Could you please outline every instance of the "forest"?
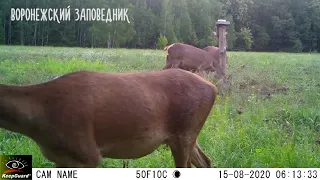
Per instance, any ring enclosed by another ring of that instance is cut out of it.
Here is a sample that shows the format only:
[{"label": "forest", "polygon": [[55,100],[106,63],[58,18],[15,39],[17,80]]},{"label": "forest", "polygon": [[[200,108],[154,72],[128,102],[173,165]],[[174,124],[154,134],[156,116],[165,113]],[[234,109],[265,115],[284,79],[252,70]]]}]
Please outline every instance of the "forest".
[{"label": "forest", "polygon": [[[320,0],[314,0],[89,0],[0,0],[0,44],[9,45],[44,46],[82,47],[105,48],[135,48],[148,49],[161,48],[165,45],[177,42],[181,42],[193,45],[200,48],[210,45],[216,45],[216,38],[213,32],[217,30],[215,24],[218,19],[225,19],[231,22],[228,28],[228,50],[235,51],[271,51],[294,52],[320,52]],[[109,23],[98,21],[63,21],[59,23],[55,21],[11,21],[11,8],[65,8],[69,6],[73,17],[72,9],[79,8],[128,8],[129,23],[122,21],[116,21]]]}]

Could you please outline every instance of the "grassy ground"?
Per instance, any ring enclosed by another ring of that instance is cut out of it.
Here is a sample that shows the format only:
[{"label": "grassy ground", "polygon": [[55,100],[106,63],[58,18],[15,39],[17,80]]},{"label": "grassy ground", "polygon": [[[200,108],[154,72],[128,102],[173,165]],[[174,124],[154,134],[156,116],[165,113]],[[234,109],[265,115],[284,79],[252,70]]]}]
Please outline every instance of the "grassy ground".
[{"label": "grassy ground", "polygon": [[[257,53],[229,52],[229,69],[228,73],[232,75],[232,85],[230,91],[219,96],[214,108],[198,138],[199,143],[216,167],[320,167],[320,146],[317,142],[320,137],[320,79],[319,75],[320,63],[320,54]],[[164,65],[166,52],[153,50],[99,49],[65,48],[40,47],[0,46],[0,84],[27,84],[44,82],[62,74],[81,69],[118,72],[129,71],[139,71],[160,70]],[[52,167],[55,165],[43,157],[35,143],[27,137],[0,129],[0,154],[33,154],[33,167]],[[163,146],[152,154],[136,160],[130,160],[129,167],[173,167],[174,163],[169,149]],[[122,160],[105,159],[100,167],[122,167]],[[214,82],[212,76],[204,76],[209,80]]]}]

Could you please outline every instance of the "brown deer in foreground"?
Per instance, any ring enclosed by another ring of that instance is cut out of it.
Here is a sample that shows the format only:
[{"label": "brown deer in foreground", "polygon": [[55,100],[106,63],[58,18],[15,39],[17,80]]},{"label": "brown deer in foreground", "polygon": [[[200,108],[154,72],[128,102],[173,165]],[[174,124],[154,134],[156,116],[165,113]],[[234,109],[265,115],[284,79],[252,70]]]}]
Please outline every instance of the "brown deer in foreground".
[{"label": "brown deer in foreground", "polygon": [[39,84],[26,86],[0,85],[0,126],[10,131],[17,132],[29,137],[35,141],[46,158],[55,163],[57,167],[97,167],[103,158],[126,159],[133,159],[145,156],[153,152],[162,144],[168,145],[171,149],[176,167],[191,167],[191,163],[197,167],[211,167],[211,161],[200,148],[197,142],[197,137],[205,122],[214,104],[218,89],[212,84],[196,74],[178,69],[169,69],[162,71],[131,73],[111,73],[87,71],[79,71],[67,74],[47,82]]}]

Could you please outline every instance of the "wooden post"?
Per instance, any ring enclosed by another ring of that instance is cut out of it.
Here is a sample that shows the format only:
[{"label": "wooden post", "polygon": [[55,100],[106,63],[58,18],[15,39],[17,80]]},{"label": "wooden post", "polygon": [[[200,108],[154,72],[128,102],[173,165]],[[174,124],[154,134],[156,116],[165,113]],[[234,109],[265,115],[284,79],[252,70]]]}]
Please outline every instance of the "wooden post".
[{"label": "wooden post", "polygon": [[220,52],[219,57],[219,61],[223,72],[226,73],[227,63],[226,65],[226,61],[227,55],[226,57],[227,45],[227,41],[226,37],[227,33],[227,27],[230,23],[231,22],[221,19],[219,19],[216,23],[216,27],[217,31],[216,35],[218,43],[219,50]]}]

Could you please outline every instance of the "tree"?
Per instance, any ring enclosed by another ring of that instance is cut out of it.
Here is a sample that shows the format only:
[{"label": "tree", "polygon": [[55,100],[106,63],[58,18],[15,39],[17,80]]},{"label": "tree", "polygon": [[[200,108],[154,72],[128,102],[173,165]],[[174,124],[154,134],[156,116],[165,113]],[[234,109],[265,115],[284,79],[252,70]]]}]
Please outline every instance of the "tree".
[{"label": "tree", "polygon": [[163,0],[162,3],[162,10],[160,15],[161,17],[161,27],[159,28],[163,28],[163,30],[162,32],[164,36],[166,36],[169,42],[170,43],[174,43],[176,38],[175,31],[174,33],[173,27],[173,23],[174,15],[172,9],[172,1],[167,0]]},{"label": "tree", "polygon": [[0,13],[0,44],[5,44],[5,32],[3,24],[4,24],[2,19],[1,16],[2,18],[2,13]]},{"label": "tree", "polygon": [[157,22],[155,16],[147,5],[145,0],[139,0],[138,2],[137,0],[134,8],[133,17],[137,23],[134,24],[134,28],[136,32],[136,36],[133,40],[134,47],[142,48],[145,47],[151,47],[156,45],[157,36],[158,32],[156,31],[155,22]]},{"label": "tree", "polygon": [[227,28],[227,33],[228,31],[227,38],[227,46],[228,50],[233,49],[235,45],[235,43],[237,39],[236,33],[234,28],[234,24],[233,17],[230,15],[228,15],[226,19],[230,22],[230,24]]},{"label": "tree", "polygon": [[303,45],[300,39],[298,39],[294,41],[294,44],[293,49],[297,52],[301,52],[303,49]]},{"label": "tree", "polygon": [[253,43],[251,30],[248,28],[242,28],[241,27],[240,32],[237,33],[237,39],[236,44],[237,48],[241,49],[242,50],[250,50],[252,46]]},{"label": "tree", "polygon": [[161,34],[163,33],[160,33],[160,35],[158,39],[157,46],[156,45],[157,49],[163,49],[168,43],[168,41],[166,37]]},{"label": "tree", "polygon": [[[0,4],[0,43],[18,45],[34,45],[99,47],[156,48],[160,32],[167,38],[168,43],[181,42],[193,45],[201,48],[208,45],[216,45],[216,37],[212,34],[216,29],[215,22],[219,19],[226,19],[231,22],[227,29],[228,50],[235,50],[240,49],[258,51],[300,51],[307,52],[320,51],[320,0],[197,0],[91,0],[32,0],[2,0]],[[65,8],[69,6],[71,10],[71,21],[58,23],[54,21],[10,21],[10,8]],[[75,15],[74,8],[128,8],[128,16],[131,23],[121,22],[74,21]]]},{"label": "tree", "polygon": [[177,36],[182,42],[193,45],[197,42],[197,38],[193,27],[192,24],[188,9],[187,4],[185,0],[177,0],[175,1],[174,2],[173,7],[176,19],[174,21],[176,22],[176,26]]}]

